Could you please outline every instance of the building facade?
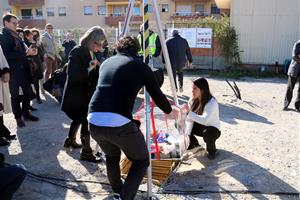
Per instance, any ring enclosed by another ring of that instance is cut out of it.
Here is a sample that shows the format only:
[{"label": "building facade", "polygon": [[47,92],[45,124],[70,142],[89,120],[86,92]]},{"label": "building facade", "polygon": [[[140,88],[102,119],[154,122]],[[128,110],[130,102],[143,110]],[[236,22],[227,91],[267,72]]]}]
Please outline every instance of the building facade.
[{"label": "building facade", "polygon": [[[7,10],[11,11],[21,19],[20,26],[39,27],[43,27],[48,22],[53,23],[56,28],[86,28],[96,25],[100,25],[104,27],[117,27],[119,22],[124,20],[128,2],[124,0],[1,0],[1,14]],[[202,17],[214,14],[218,15],[220,11],[213,0],[157,0],[157,5],[158,3],[162,24],[164,25],[177,18],[184,18],[188,19],[192,17]],[[134,23],[141,24],[143,17],[143,0],[136,0],[134,7],[134,15],[131,21]],[[149,3],[149,11],[153,12],[152,1],[150,0]],[[154,15],[150,15],[150,24],[154,22]]]},{"label": "building facade", "polygon": [[231,0],[231,23],[235,28],[239,37],[239,47],[241,51],[241,58],[243,63],[254,65],[269,64],[273,65],[277,62],[283,65],[286,59],[291,59],[292,48],[294,43],[300,39],[300,0],[290,0],[286,1],[280,0]]}]

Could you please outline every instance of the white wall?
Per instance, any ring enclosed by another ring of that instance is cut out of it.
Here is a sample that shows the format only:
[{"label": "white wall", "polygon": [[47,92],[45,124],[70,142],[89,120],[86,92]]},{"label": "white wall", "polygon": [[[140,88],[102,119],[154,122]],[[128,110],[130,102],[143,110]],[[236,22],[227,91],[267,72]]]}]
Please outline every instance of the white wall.
[{"label": "white wall", "polygon": [[241,58],[243,63],[256,64],[274,64],[277,60],[281,65],[286,58],[290,58],[293,45],[296,41],[300,39],[300,0],[232,0],[231,9],[231,23],[235,28],[239,36],[239,46],[241,51]]}]

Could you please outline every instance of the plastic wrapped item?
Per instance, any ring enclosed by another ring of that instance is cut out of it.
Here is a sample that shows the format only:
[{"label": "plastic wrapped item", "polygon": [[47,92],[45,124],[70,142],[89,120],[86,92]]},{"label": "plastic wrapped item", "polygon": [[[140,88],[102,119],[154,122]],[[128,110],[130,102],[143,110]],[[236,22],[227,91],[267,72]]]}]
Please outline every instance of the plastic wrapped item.
[{"label": "plastic wrapped item", "polygon": [[[178,117],[179,118],[175,119],[171,116],[164,113],[159,108],[152,105],[151,110],[151,117],[150,121],[151,133],[150,132],[151,140],[151,144],[150,148],[151,154],[151,158],[159,160],[162,159],[180,159],[187,148],[189,144],[189,137],[185,135],[184,126],[184,117],[182,113],[179,113]],[[141,121],[141,126],[140,128],[145,135],[146,133],[145,111],[144,107],[140,107],[134,116],[134,118]]]}]

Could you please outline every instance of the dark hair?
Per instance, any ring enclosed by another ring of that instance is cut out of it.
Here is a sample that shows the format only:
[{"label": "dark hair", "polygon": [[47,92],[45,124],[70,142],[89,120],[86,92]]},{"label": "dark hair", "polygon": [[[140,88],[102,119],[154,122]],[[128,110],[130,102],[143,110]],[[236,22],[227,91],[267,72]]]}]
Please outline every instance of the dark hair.
[{"label": "dark hair", "polygon": [[36,41],[39,40],[40,36],[40,31],[36,28],[32,28],[31,31],[33,33],[37,33],[37,35],[34,35],[33,39]]},{"label": "dark hair", "polygon": [[24,37],[27,37],[32,34],[32,31],[29,29],[24,29]]},{"label": "dark hair", "polygon": [[127,52],[131,55],[135,57],[140,49],[140,45],[137,39],[137,38],[130,36],[124,36],[126,37],[122,37],[117,41],[116,46],[116,50],[119,52]]},{"label": "dark hair", "polygon": [[193,111],[199,114],[202,114],[205,106],[210,100],[212,97],[212,95],[209,88],[209,85],[206,79],[201,77],[194,80],[193,81],[194,85],[199,88],[202,92],[201,98],[197,98],[193,99],[193,103],[191,107],[192,111]]},{"label": "dark hair", "polygon": [[18,20],[17,16],[10,13],[7,13],[3,15],[3,26],[5,26],[5,21],[8,22],[10,22],[12,18],[14,18]]}]

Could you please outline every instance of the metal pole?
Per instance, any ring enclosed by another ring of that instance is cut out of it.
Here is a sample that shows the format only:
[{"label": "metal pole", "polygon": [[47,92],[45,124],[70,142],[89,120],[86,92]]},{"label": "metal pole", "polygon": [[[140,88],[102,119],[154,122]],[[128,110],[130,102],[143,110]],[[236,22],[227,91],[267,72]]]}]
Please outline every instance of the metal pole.
[{"label": "metal pole", "polygon": [[156,0],[154,0],[152,1],[154,14],[155,14],[156,24],[158,27],[159,32],[158,32],[162,47],[164,58],[167,71],[171,86],[172,92],[174,99],[175,104],[178,105],[178,100],[176,90],[175,82],[171,66],[168,52],[166,44],[166,41],[164,36],[160,18],[159,12]]},{"label": "metal pole", "polygon": [[[146,141],[148,149],[150,164],[147,170],[147,197],[148,199],[152,199],[152,172],[151,153],[151,145],[150,130],[151,132],[150,125],[150,97],[148,93],[145,88],[145,100],[146,106],[145,104],[146,126]],[[143,0],[144,11],[143,20],[144,25],[143,26],[143,40],[144,58],[144,62],[149,65],[149,57],[150,59],[149,50],[149,23],[148,0]]]},{"label": "metal pole", "polygon": [[130,23],[130,20],[132,16],[132,12],[134,7],[134,4],[135,0],[130,0],[128,4],[127,11],[125,18],[124,28],[123,28],[121,36],[123,36],[127,35],[129,23]]}]

